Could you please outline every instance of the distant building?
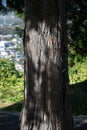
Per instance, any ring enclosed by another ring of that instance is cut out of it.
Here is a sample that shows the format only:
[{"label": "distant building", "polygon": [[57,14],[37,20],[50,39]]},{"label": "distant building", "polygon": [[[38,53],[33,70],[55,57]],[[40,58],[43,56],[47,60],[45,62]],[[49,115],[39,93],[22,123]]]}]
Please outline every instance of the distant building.
[{"label": "distant building", "polygon": [[24,57],[22,53],[18,51],[17,50],[15,54],[15,48],[18,42],[17,43],[15,39],[12,40],[14,41],[3,41],[5,40],[1,41],[0,42],[0,58],[7,58],[11,61],[15,63],[15,68],[20,71],[23,71],[23,67],[25,67],[23,65]]}]

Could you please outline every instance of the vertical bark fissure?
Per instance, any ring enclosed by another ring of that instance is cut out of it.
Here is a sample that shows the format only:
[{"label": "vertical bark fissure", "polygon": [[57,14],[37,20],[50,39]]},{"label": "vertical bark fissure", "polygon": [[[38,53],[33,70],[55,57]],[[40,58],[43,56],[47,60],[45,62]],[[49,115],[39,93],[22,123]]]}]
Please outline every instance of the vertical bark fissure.
[{"label": "vertical bark fissure", "polygon": [[[65,12],[64,12],[64,6],[63,6],[63,3],[62,0],[60,0],[60,23],[61,25],[60,26],[61,26],[61,40],[60,41],[61,43],[60,43],[60,48],[61,49],[60,52],[62,53],[60,55],[61,55],[61,66],[62,68],[61,68],[62,73],[63,73],[62,76],[64,77],[64,80],[65,80],[65,77],[63,76],[64,73],[67,73],[65,72],[66,71],[66,68],[64,67],[64,64],[65,64],[65,59],[64,59],[64,55],[65,55],[66,58],[66,54],[64,54],[64,49],[67,49],[65,48],[65,44],[67,44],[65,43],[66,41],[64,40],[65,36],[66,35],[64,31],[65,31],[65,26],[64,25],[65,25],[65,20],[64,19],[65,19],[65,17],[64,14]],[[63,113],[65,113],[65,100],[66,100],[66,95],[65,94],[66,93],[66,86],[65,85],[66,85],[65,81],[62,81],[62,91],[63,91],[63,110],[64,112]],[[62,47],[62,46],[64,46]],[[64,82],[64,84],[63,83]],[[64,48],[63,48],[64,47]]]},{"label": "vertical bark fissure", "polygon": [[[25,52],[25,85],[24,83],[25,89],[25,101],[22,118],[21,125],[21,130],[71,130],[67,116],[66,109],[68,109],[67,96],[67,90],[66,88],[68,84],[67,81],[67,49],[66,40],[67,42],[66,35],[66,28],[65,7],[65,1],[61,0],[54,0],[56,1],[50,0],[46,1],[44,0],[40,0],[36,4],[35,0],[29,1],[26,0],[26,16],[25,37],[25,42],[24,46]],[[40,6],[39,2],[44,4]],[[71,119],[71,114],[70,117]]]}]

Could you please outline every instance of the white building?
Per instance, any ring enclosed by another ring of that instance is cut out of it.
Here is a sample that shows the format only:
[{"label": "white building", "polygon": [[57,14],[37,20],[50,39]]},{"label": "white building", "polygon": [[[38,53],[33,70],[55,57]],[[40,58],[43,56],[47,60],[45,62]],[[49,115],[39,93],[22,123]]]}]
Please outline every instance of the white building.
[{"label": "white building", "polygon": [[0,51],[5,51],[5,45],[6,41],[0,41]]},{"label": "white building", "polygon": [[[12,46],[12,42],[8,41],[0,41],[0,57],[7,58],[9,58],[8,55],[9,57],[9,53],[11,55],[9,52],[10,50],[8,49]],[[12,54],[13,56],[13,51]]]},{"label": "white building", "polygon": [[15,63],[15,68],[18,70],[23,71],[23,63],[22,65],[24,58],[24,57],[22,53],[18,51],[15,53],[15,45],[17,44],[11,41],[0,41],[0,58],[9,58],[10,60],[11,61]]}]

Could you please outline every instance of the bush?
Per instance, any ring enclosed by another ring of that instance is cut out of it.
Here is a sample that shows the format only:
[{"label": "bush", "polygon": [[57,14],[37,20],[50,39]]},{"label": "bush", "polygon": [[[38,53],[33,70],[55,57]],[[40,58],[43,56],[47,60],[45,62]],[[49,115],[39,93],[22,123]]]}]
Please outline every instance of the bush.
[{"label": "bush", "polygon": [[19,101],[23,99],[23,74],[19,72],[15,69],[15,66],[13,62],[12,64],[9,60],[5,59],[0,59],[0,102],[15,102]]},{"label": "bush", "polygon": [[[85,58],[83,58],[80,60],[81,57],[77,58],[79,57],[75,57],[74,64],[74,66],[69,66],[69,74],[70,84],[72,84],[84,81],[85,80],[87,80],[87,57]],[[83,60],[83,61],[82,62],[82,60]]]}]

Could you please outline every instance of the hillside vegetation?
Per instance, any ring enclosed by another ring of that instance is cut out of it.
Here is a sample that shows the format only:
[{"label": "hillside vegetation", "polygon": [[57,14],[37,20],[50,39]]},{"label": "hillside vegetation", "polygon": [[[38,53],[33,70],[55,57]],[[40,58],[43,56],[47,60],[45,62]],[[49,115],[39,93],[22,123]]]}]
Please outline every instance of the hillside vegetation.
[{"label": "hillside vegetation", "polygon": [[[69,69],[69,74],[70,84],[75,84],[80,82],[84,82],[82,81],[87,80],[87,57],[76,56],[74,59],[71,60],[73,61],[69,61]],[[72,58],[69,59],[70,60]]]},{"label": "hillside vegetation", "polygon": [[21,73],[16,70],[14,64],[9,61],[10,60],[4,59],[0,59],[0,103],[4,103],[6,102],[11,103],[21,101],[23,98],[23,74]]}]

